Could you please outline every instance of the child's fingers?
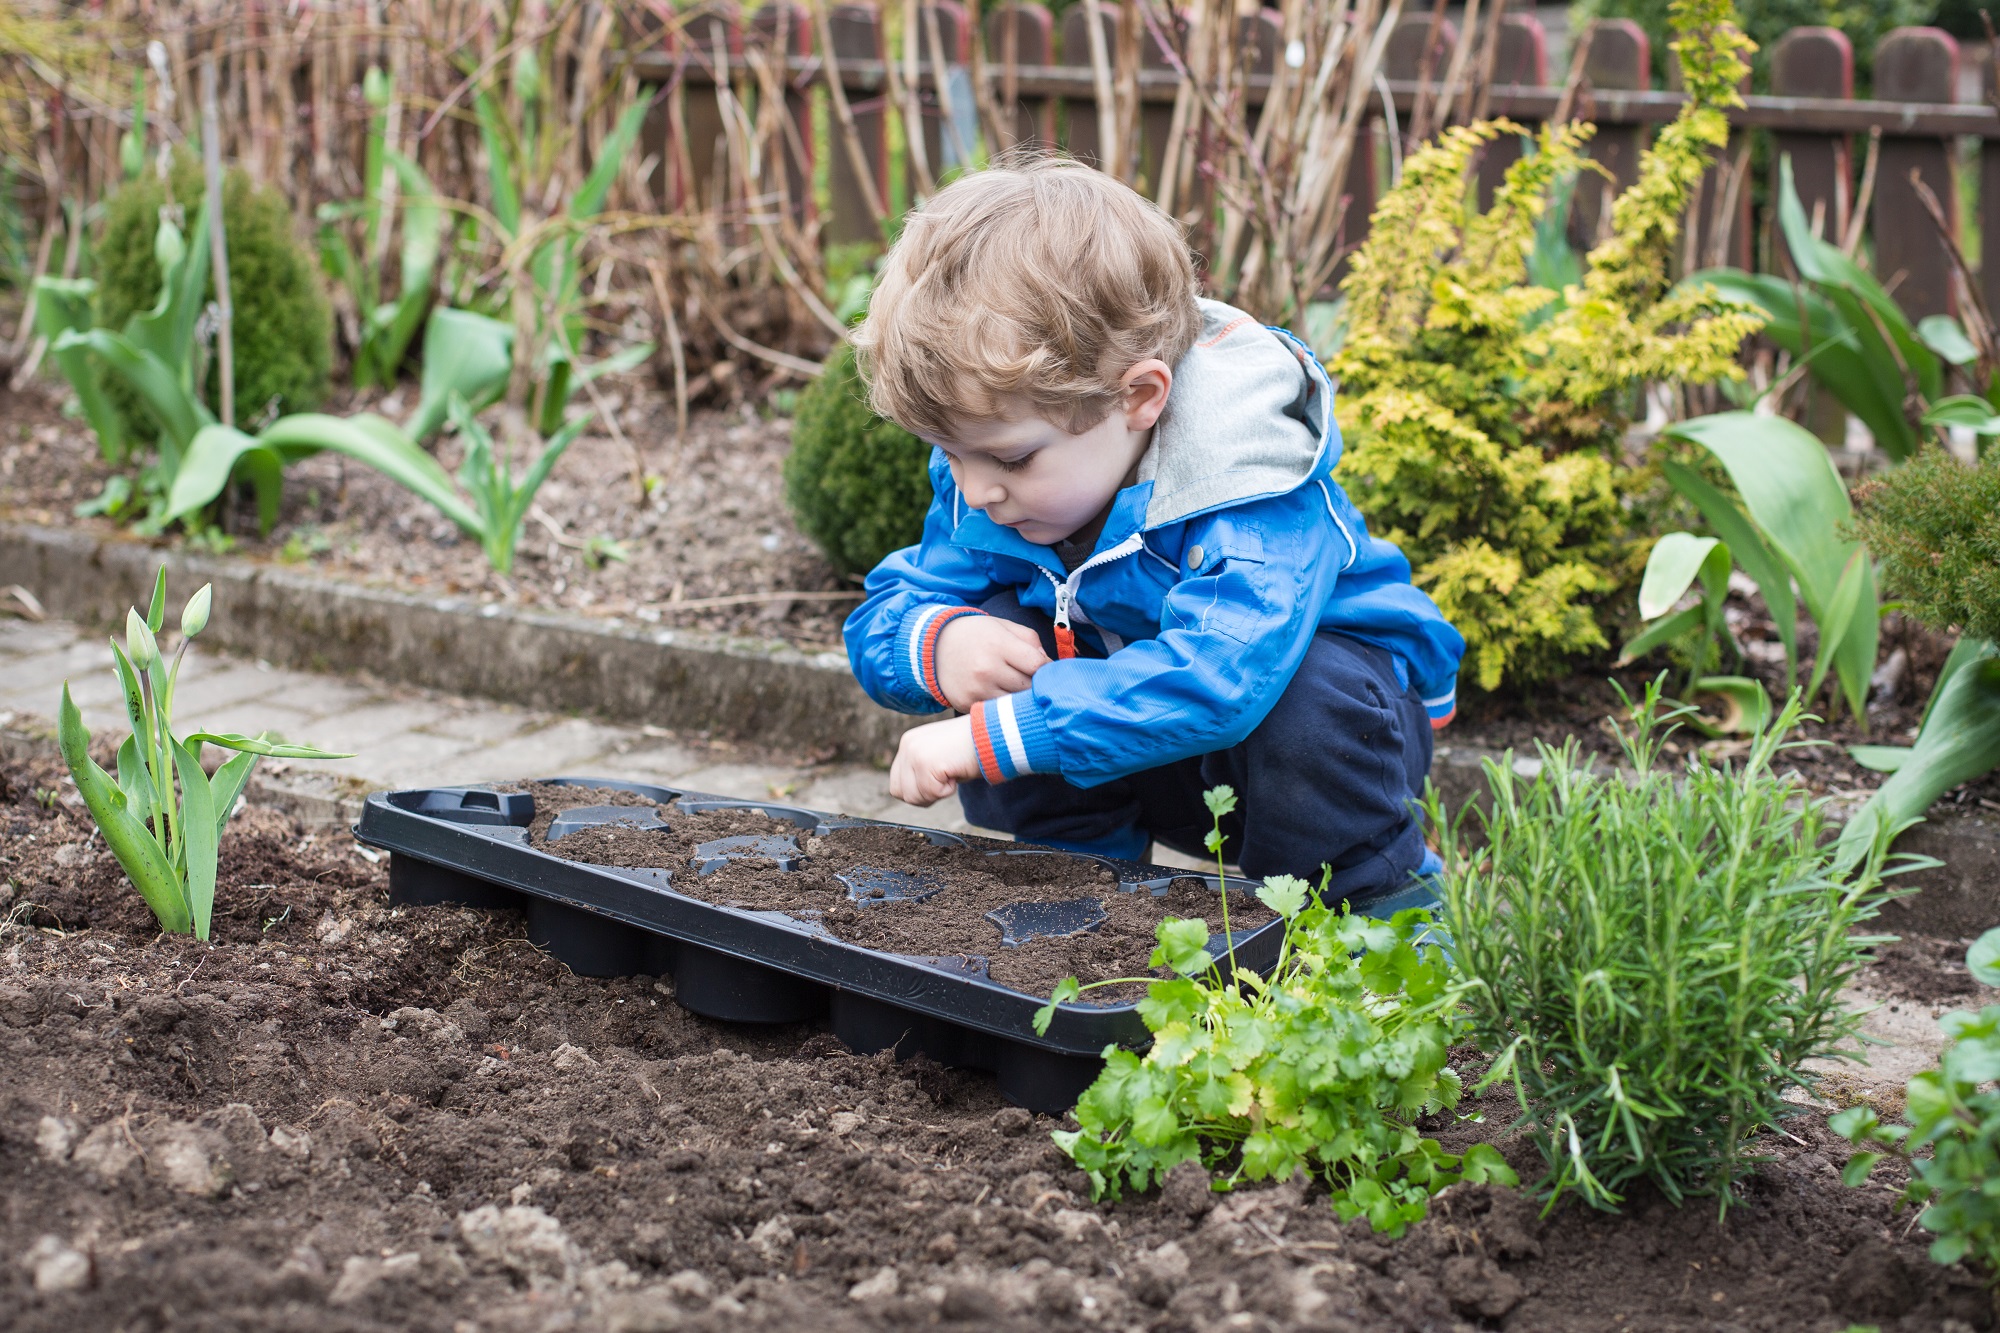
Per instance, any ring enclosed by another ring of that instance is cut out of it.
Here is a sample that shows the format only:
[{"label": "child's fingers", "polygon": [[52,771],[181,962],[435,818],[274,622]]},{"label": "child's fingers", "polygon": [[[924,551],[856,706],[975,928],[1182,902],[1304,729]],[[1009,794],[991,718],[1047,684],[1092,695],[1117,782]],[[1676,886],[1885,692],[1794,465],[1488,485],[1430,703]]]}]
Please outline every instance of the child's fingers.
[{"label": "child's fingers", "polygon": [[1002,667],[992,672],[989,681],[995,695],[1014,693],[1028,689],[1031,683],[1029,673],[1009,667]]},{"label": "child's fingers", "polygon": [[1028,626],[1011,621],[996,619],[996,623],[1016,639],[1040,651],[1041,640],[1037,631]]},{"label": "child's fingers", "polygon": [[1026,675],[1031,675],[1050,660],[1044,651],[1038,638],[1031,633],[1026,641],[1014,641],[1003,645],[1000,656],[1006,666]]}]

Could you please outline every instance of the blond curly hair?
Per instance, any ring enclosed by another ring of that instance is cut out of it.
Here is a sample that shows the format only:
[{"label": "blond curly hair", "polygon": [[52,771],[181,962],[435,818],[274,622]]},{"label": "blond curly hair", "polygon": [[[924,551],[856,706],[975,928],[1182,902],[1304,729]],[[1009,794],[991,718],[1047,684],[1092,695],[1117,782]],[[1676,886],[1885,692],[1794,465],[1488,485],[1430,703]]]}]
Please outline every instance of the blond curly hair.
[{"label": "blond curly hair", "polygon": [[1052,155],[1011,158],[949,184],[911,215],[882,267],[866,320],[850,335],[874,410],[923,438],[949,441],[956,422],[1004,416],[1003,399],[1019,396],[1045,419],[1077,434],[1101,422],[1119,402],[1121,376],[1150,357],[1175,365],[1193,344],[1201,324],[1194,260],[1178,225],[1154,204],[1109,176],[1071,159]]}]

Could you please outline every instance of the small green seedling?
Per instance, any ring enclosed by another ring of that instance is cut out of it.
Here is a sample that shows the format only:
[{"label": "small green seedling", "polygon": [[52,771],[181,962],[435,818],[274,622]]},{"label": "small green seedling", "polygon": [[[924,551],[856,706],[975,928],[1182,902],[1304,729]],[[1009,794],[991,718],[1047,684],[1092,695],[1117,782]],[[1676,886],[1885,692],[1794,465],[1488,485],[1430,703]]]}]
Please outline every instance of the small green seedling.
[{"label": "small green seedling", "polygon": [[[147,615],[128,611],[125,643],[111,642],[132,732],[118,747],[116,781],[88,755],[90,736],[65,682],[57,720],[60,749],[86,806],[109,847],[166,932],[209,937],[217,873],[219,838],[259,756],[318,759],[349,756],[270,739],[200,732],[180,740],[172,731],[174,692],[189,643],[205,627],[211,610],[212,586],[204,585],[187,603],[179,619],[180,642],[169,665],[159,647],[166,603],[166,569],[160,568]],[[204,743],[237,753],[209,776],[200,759]]]},{"label": "small green seedling", "polygon": [[[2000,1004],[1978,1010],[1948,1012],[1938,1023],[1949,1040],[1936,1068],[1917,1074],[1907,1081],[1904,1124],[1883,1124],[1872,1107],[1856,1105],[1829,1118],[1829,1128],[1865,1149],[1850,1158],[1841,1175],[1848,1185],[1861,1185],[1885,1156],[1903,1157],[1910,1171],[1901,1201],[1925,1207],[1915,1221],[1936,1236],[1929,1253],[1942,1265],[1970,1258],[1984,1267],[1990,1281],[2000,1277],[2000,1088]],[[1986,986],[2000,986],[2000,927],[1986,932],[1970,949],[1966,962],[1975,979]]]},{"label": "small green seedling", "polygon": [[[1429,912],[1411,908],[1384,923],[1325,906],[1302,879],[1275,875],[1258,888],[1256,897],[1286,922],[1278,960],[1269,978],[1246,972],[1218,967],[1206,921],[1169,918],[1159,923],[1149,966],[1171,968],[1175,979],[1127,978],[1084,985],[1068,977],[1035,1017],[1036,1031],[1046,1033],[1058,1007],[1097,986],[1151,983],[1137,1010],[1154,1038],[1146,1054],[1109,1048],[1104,1071],[1074,1108],[1079,1129],[1054,1134],[1054,1141],[1089,1175],[1096,1198],[1149,1188],[1182,1161],[1199,1161],[1219,1176],[1215,1188],[1307,1172],[1324,1182],[1343,1221],[1364,1216],[1374,1229],[1396,1234],[1425,1215],[1429,1196],[1460,1180],[1516,1184],[1515,1176],[1492,1146],[1479,1144],[1456,1156],[1416,1131],[1417,1117],[1455,1106],[1462,1083],[1446,1061],[1462,1025],[1456,1014],[1466,992],[1441,950],[1419,947],[1432,922]],[[1207,844],[1220,856],[1220,819],[1235,809],[1235,794],[1225,786],[1206,793],[1214,825]]]}]

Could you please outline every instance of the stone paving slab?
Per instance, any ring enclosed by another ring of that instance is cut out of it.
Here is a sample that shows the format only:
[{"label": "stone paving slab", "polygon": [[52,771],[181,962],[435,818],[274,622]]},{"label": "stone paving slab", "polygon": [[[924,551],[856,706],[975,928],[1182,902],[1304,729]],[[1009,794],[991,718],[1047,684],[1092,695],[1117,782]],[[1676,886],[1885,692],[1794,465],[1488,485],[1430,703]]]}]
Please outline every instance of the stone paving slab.
[{"label": "stone paving slab", "polygon": [[[886,771],[866,763],[805,765],[765,751],[681,737],[654,726],[622,726],[411,687],[291,669],[205,651],[198,645],[183,668],[176,708],[177,726],[254,734],[270,729],[290,740],[356,753],[353,758],[327,761],[264,761],[258,766],[258,797],[288,806],[310,822],[339,825],[353,822],[366,791],[386,788],[477,783],[569,774],[648,780],[752,799],[784,799],[846,813],[956,830],[968,828],[954,801],[919,811],[889,798]],[[67,679],[87,725],[98,732],[122,728],[125,719],[106,637],[59,621],[36,623],[0,618],[0,726],[28,716],[52,723],[62,682]]]}]

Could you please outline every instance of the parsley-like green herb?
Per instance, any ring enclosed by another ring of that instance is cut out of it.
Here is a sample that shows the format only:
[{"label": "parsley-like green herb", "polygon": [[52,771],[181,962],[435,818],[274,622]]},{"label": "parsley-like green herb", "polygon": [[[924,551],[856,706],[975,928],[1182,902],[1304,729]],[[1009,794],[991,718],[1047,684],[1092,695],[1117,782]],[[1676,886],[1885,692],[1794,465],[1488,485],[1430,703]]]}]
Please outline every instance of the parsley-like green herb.
[{"label": "parsley-like green herb", "polygon": [[[1089,1176],[1096,1198],[1149,1188],[1182,1161],[1199,1161],[1216,1174],[1216,1189],[1303,1171],[1323,1181],[1342,1220],[1365,1217],[1374,1229],[1396,1234],[1425,1215],[1429,1196],[1461,1179],[1516,1183],[1514,1174],[1491,1146],[1476,1145],[1460,1158],[1417,1132],[1416,1117],[1455,1106],[1462,1083],[1447,1061],[1463,991],[1442,951],[1425,943],[1431,914],[1412,908],[1383,923],[1324,906],[1302,879],[1282,875],[1265,880],[1256,896],[1286,922],[1279,958],[1269,977],[1235,968],[1232,947],[1226,972],[1210,952],[1207,922],[1169,918],[1158,925],[1151,967],[1169,966],[1178,976],[1152,982],[1137,1009],[1154,1038],[1145,1054],[1108,1047],[1105,1069],[1074,1108],[1079,1128],[1052,1137]],[[1099,985],[1130,984],[1143,978],[1080,985],[1070,977],[1035,1018],[1044,1033],[1058,1006]],[[1216,826],[1208,845],[1220,855],[1220,818],[1234,808],[1234,793],[1222,787],[1207,794]]]}]

